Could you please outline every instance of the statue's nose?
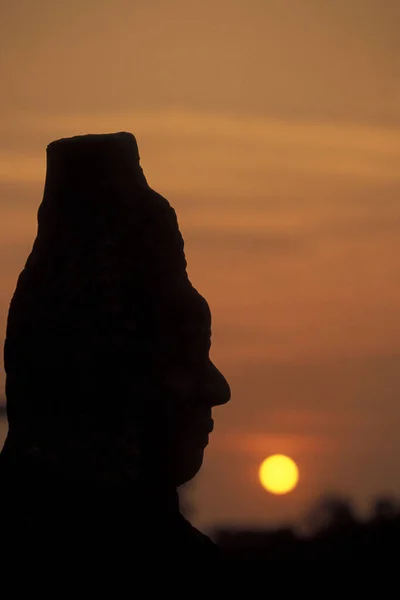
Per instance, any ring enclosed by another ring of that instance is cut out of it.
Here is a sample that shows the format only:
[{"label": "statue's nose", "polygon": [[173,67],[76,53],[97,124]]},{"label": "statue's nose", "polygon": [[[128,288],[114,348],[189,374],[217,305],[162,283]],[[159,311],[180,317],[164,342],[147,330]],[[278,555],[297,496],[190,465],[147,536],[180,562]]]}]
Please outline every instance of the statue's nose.
[{"label": "statue's nose", "polygon": [[205,399],[211,407],[225,404],[230,401],[231,393],[229,384],[223,375],[213,363],[210,360],[207,371],[207,376],[205,384]]}]

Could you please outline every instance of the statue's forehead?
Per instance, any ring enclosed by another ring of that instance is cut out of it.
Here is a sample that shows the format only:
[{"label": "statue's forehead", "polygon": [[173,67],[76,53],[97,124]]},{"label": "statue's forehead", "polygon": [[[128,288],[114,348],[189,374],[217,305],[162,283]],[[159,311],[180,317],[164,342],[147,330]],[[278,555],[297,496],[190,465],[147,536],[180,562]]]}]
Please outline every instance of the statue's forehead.
[{"label": "statue's forehead", "polygon": [[189,302],[190,306],[189,311],[189,318],[193,320],[193,322],[201,326],[209,328],[211,327],[211,311],[209,305],[207,301],[194,287]]},{"label": "statue's forehead", "polygon": [[196,300],[199,306],[199,310],[203,316],[209,320],[211,320],[211,311],[208,303],[206,299],[196,290],[195,291]]},{"label": "statue's forehead", "polygon": [[[170,332],[172,327],[178,335],[183,335],[185,339],[188,335],[192,339],[198,339],[203,340],[205,335],[209,339],[211,336],[211,312],[207,300],[194,288],[191,286],[181,294],[176,294],[168,301],[168,315],[163,316],[164,327],[162,324],[162,329],[166,328]],[[202,337],[198,338],[199,334]]]}]

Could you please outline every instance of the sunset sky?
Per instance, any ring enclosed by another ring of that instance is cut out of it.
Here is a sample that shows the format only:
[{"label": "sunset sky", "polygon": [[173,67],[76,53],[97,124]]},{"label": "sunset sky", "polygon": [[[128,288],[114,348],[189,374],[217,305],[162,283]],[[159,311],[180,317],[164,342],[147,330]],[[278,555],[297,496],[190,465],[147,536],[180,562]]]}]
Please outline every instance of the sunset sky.
[{"label": "sunset sky", "polygon": [[[194,522],[203,528],[217,523],[260,524],[295,520],[315,497],[327,490],[349,495],[361,507],[378,493],[400,493],[400,43],[400,1],[394,0],[51,0],[0,0],[0,340],[3,344],[8,304],[36,234],[36,214],[43,192],[46,144],[55,139],[76,134],[130,131],[137,137],[143,169],[151,186],[170,200],[178,215],[192,284],[209,300],[213,316],[212,358],[232,385],[232,403],[215,411],[216,424],[203,469],[190,488]],[[299,465],[300,480],[296,490],[284,497],[269,495],[258,483],[257,472],[262,459],[273,453],[289,454]],[[0,369],[0,399],[4,397],[4,371]],[[0,430],[0,443],[5,437],[5,423]]]}]

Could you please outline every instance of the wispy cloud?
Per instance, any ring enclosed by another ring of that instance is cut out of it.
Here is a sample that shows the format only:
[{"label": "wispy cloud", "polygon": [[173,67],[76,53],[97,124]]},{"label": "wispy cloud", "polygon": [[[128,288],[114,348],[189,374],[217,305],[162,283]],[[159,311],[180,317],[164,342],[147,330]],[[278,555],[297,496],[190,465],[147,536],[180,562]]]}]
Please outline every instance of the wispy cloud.
[{"label": "wispy cloud", "polygon": [[[231,116],[221,113],[168,110],[153,110],[111,114],[49,115],[16,113],[11,120],[14,128],[24,131],[26,136],[37,141],[37,153],[9,153],[7,149],[7,132],[10,128],[10,118],[0,123],[0,129],[5,133],[0,149],[0,180],[34,181],[43,179],[44,161],[43,147],[52,139],[72,135],[130,129],[138,137],[146,171],[156,174],[160,185],[171,191],[194,190],[221,193],[225,190],[235,196],[255,192],[261,185],[273,185],[277,175],[288,178],[296,173],[301,179],[311,173],[313,177],[321,175],[400,181],[398,166],[400,154],[399,129],[340,123],[319,122]],[[270,174],[276,174],[269,183]]]}]

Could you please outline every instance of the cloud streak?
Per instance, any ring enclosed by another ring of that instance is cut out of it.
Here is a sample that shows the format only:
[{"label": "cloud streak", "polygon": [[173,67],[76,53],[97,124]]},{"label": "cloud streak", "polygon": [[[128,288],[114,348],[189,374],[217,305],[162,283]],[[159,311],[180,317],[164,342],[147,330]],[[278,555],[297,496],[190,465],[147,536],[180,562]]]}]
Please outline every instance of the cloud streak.
[{"label": "cloud streak", "polygon": [[[235,193],[235,188],[242,194],[246,187],[255,192],[254,178],[258,184],[271,172],[302,175],[348,177],[399,181],[400,129],[357,125],[345,123],[313,122],[230,116],[225,114],[190,111],[159,110],[155,111],[133,111],[123,114],[42,115],[38,114],[16,113],[11,121],[14,127],[37,139],[37,147],[42,154],[8,153],[6,134],[0,147],[0,180],[33,181],[42,180],[44,165],[43,148],[51,139],[90,132],[94,133],[129,129],[137,135],[144,160],[150,171],[157,166],[159,177],[169,179],[162,184],[173,191],[177,187],[176,170],[179,163],[180,180],[178,189],[193,193],[193,189],[208,190],[216,185],[222,190],[224,186]],[[0,123],[0,131],[10,128],[10,116],[6,122]],[[190,176],[190,186],[185,185],[185,174]],[[169,171],[175,164],[175,170]]]}]

